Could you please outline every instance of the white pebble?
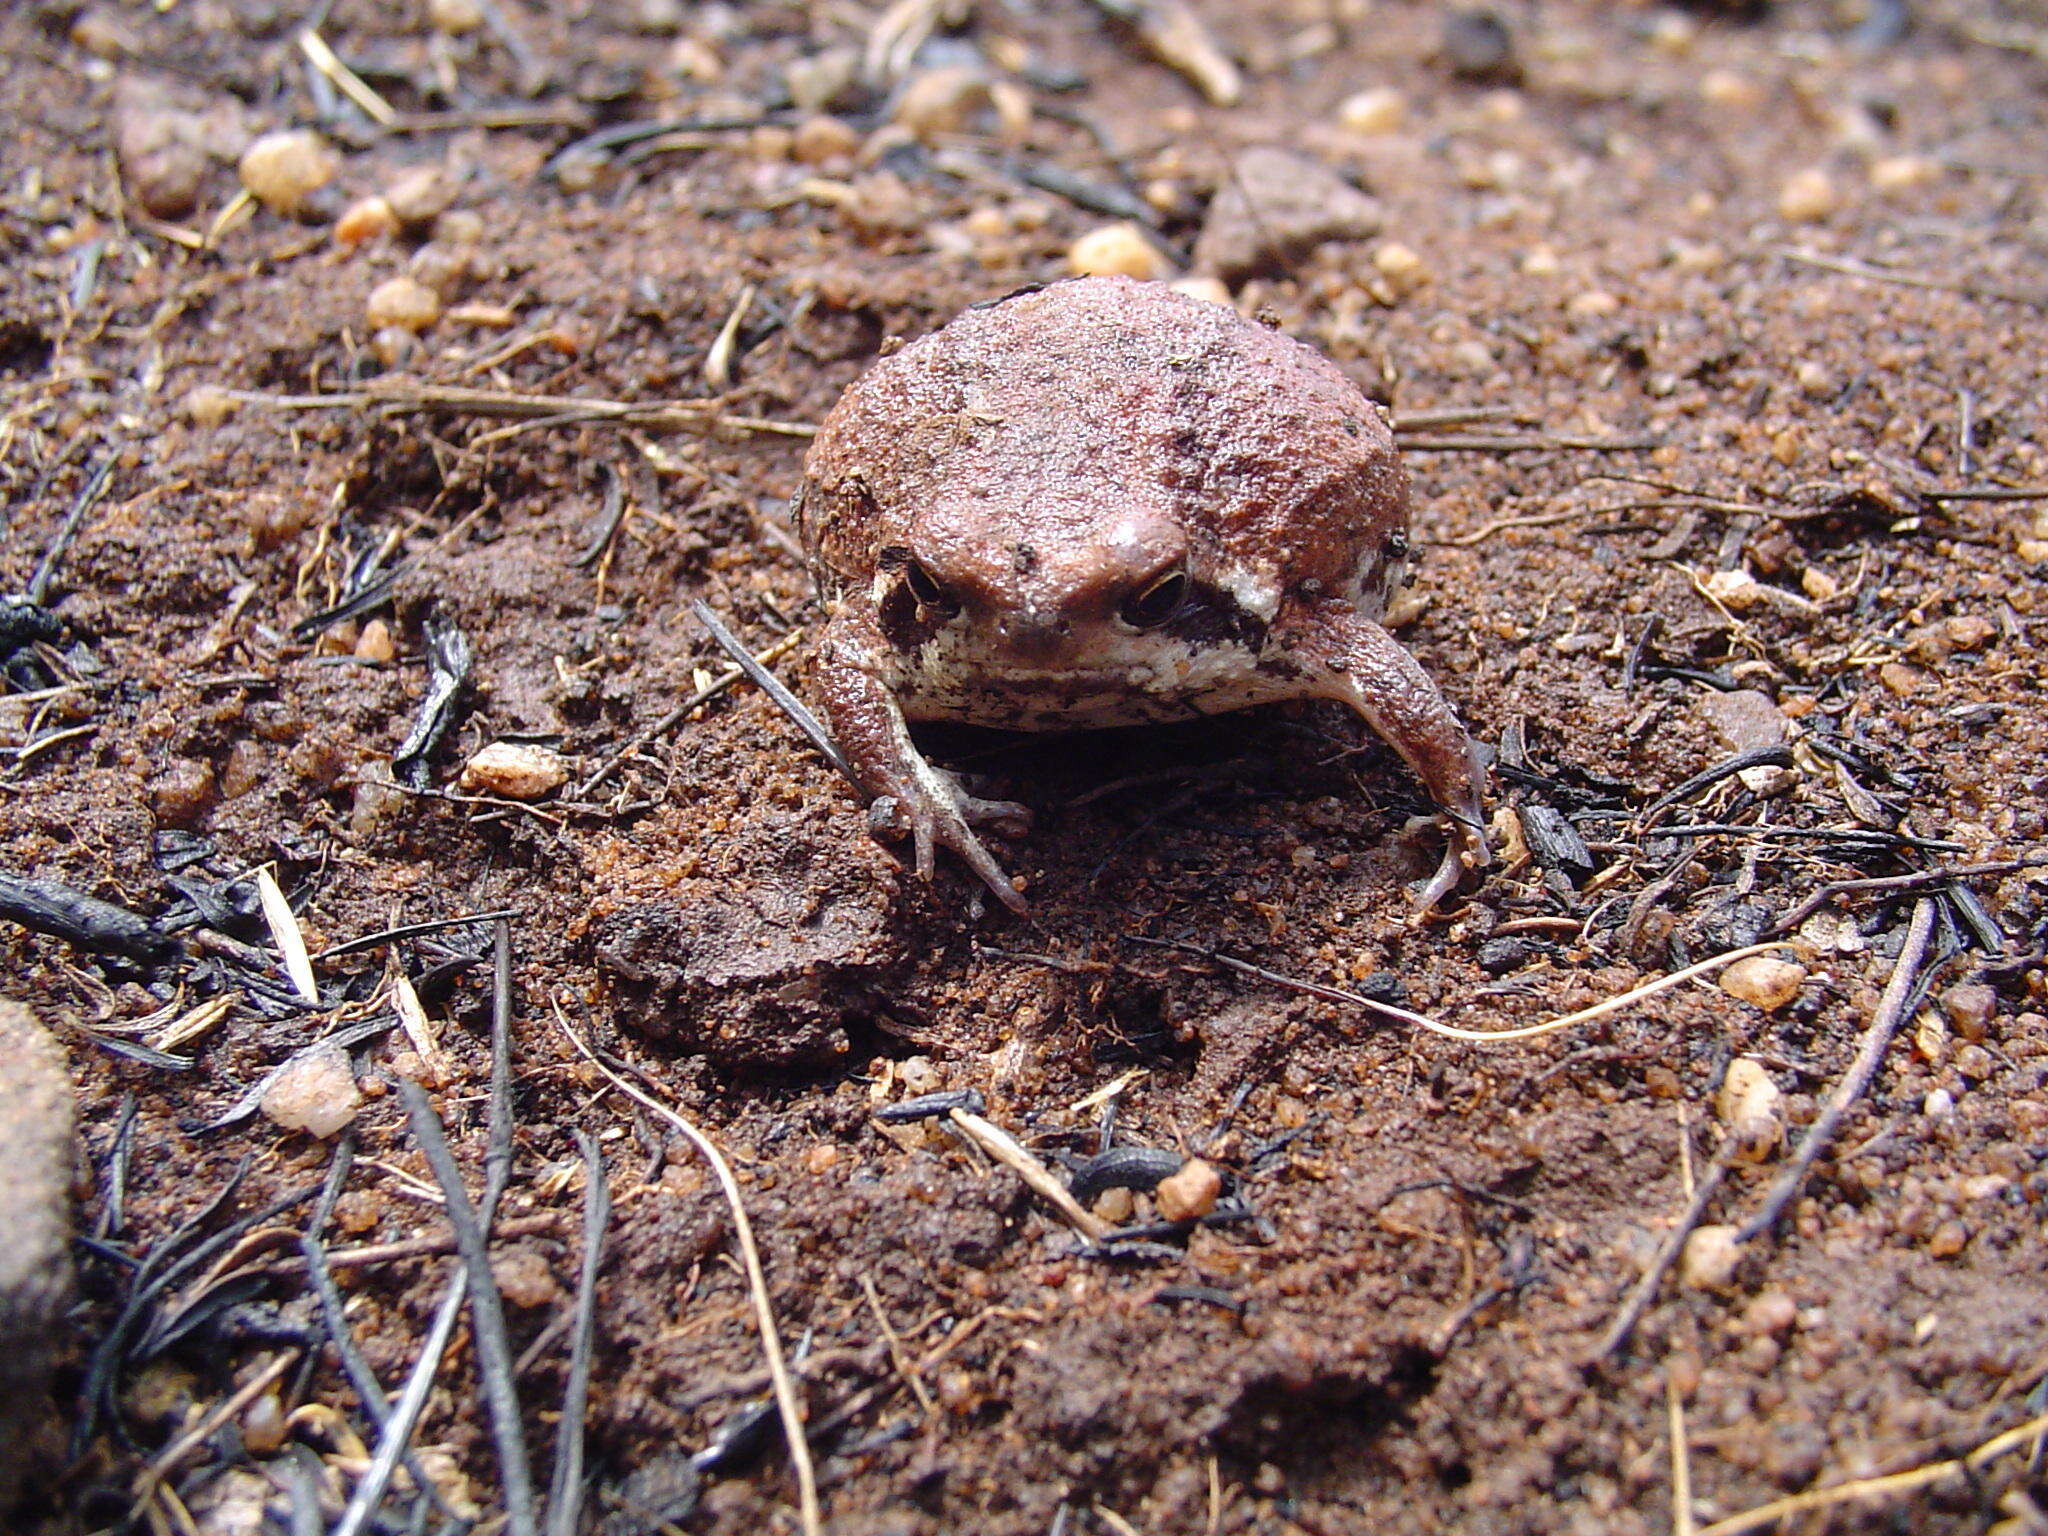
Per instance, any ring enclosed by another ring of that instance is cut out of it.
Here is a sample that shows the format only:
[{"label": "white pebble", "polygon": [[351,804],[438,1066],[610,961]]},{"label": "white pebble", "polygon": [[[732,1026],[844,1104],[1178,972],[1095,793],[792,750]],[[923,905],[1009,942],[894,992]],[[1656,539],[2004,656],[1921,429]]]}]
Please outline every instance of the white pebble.
[{"label": "white pebble", "polygon": [[1722,973],[1720,983],[1723,990],[1733,997],[1768,1011],[1774,1011],[1787,1005],[1797,997],[1807,977],[1805,968],[1795,963],[1766,956],[1752,956],[1728,966]]},{"label": "white pebble", "polygon": [[1718,1224],[1699,1227],[1689,1234],[1683,1249],[1679,1267],[1680,1282],[1689,1289],[1723,1290],[1730,1285],[1743,1255],[1743,1247],[1737,1240],[1735,1226]]},{"label": "white pebble", "polygon": [[1777,207],[1780,216],[1789,221],[1798,223],[1819,222],[1830,216],[1839,207],[1839,198],[1833,182],[1824,171],[1814,168],[1796,173],[1785,181],[1779,192]]},{"label": "white pebble", "polygon": [[465,764],[459,786],[466,792],[489,794],[520,801],[535,800],[560,787],[569,778],[569,763],[558,753],[541,745],[496,741],[483,747]]},{"label": "white pebble", "polygon": [[411,276],[399,276],[387,280],[371,291],[366,304],[366,320],[373,331],[393,327],[415,333],[425,330],[439,318],[442,310],[442,298],[431,288]]},{"label": "white pebble", "polygon": [[1401,128],[1406,118],[1407,102],[1404,93],[1392,87],[1380,87],[1360,91],[1345,99],[1338,107],[1338,120],[1345,129],[1359,134],[1376,135],[1392,133]]},{"label": "white pebble", "polygon": [[352,1122],[362,1101],[346,1050],[338,1046],[312,1052],[289,1063],[266,1088],[259,1108],[274,1122],[287,1130],[303,1130],[319,1138],[331,1137]]}]

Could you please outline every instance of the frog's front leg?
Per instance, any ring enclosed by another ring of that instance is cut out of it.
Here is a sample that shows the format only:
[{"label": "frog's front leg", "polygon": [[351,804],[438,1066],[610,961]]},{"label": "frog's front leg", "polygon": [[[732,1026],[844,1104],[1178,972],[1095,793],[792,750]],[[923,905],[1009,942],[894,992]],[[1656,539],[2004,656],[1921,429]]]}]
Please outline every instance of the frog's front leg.
[{"label": "frog's front leg", "polygon": [[1296,612],[1277,627],[1273,638],[1286,647],[1288,659],[1302,669],[1313,694],[1350,704],[1419,777],[1452,831],[1442,863],[1419,895],[1421,909],[1427,910],[1451,890],[1466,870],[1482,867],[1490,861],[1481,791],[1482,775],[1468,734],[1450,705],[1406,648],[1383,627],[1345,602],[1327,601]]},{"label": "frog's front leg", "polygon": [[1029,830],[1030,809],[1016,802],[984,800],[966,793],[951,774],[931,764],[915,746],[897,699],[866,659],[874,653],[861,639],[859,621],[842,615],[828,631],[815,668],[820,700],[837,742],[870,799],[868,826],[878,836],[911,836],[917,873],[928,881],[933,878],[936,846],[955,852],[1005,905],[1021,915],[1028,910],[1026,901],[971,828],[991,824],[1011,833]]}]

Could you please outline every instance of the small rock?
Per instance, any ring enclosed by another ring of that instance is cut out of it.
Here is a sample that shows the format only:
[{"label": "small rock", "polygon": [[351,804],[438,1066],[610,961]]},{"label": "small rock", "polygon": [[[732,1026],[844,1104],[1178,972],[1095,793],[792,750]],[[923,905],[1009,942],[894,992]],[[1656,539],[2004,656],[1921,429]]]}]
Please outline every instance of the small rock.
[{"label": "small rock", "polygon": [[1829,217],[1839,207],[1839,197],[1832,181],[1824,171],[1813,168],[1793,174],[1782,186],[1778,195],[1777,208],[1779,215],[1788,221],[1798,223],[1819,222]]},{"label": "small rock", "polygon": [[1489,975],[1500,976],[1525,966],[1539,954],[1537,946],[1529,940],[1520,936],[1488,938],[1479,945],[1475,958],[1479,967]]},{"label": "small rock", "polygon": [[442,299],[434,289],[413,276],[399,276],[386,280],[371,291],[365,306],[366,321],[374,332],[391,326],[415,334],[430,327],[442,312]]},{"label": "small rock", "polygon": [[1233,283],[1254,275],[1282,275],[1291,262],[1325,240],[1369,238],[1384,225],[1381,204],[1322,165],[1275,146],[1255,146],[1238,155],[1210,203],[1193,255],[1193,267]]},{"label": "small rock", "polygon": [[1759,103],[1762,93],[1752,80],[1724,69],[1714,69],[1701,76],[1699,88],[1701,98],[1713,106],[1735,109],[1746,109]]},{"label": "small rock", "polygon": [[1754,955],[1729,965],[1721,974],[1719,986],[1731,996],[1770,1012],[1784,1007],[1797,997],[1807,977],[1807,970],[1798,964],[1763,955]]},{"label": "small rock", "polygon": [[1783,1291],[1774,1289],[1761,1292],[1744,1309],[1743,1320],[1746,1330],[1754,1334],[1765,1336],[1781,1335],[1791,1329],[1797,1320],[1798,1308],[1792,1298]]},{"label": "small rock", "polygon": [[814,113],[855,104],[860,67],[860,51],[850,46],[838,46],[793,62],[785,68],[785,83],[793,103],[801,112]]},{"label": "small rock", "polygon": [[1679,1276],[1682,1284],[1691,1289],[1722,1290],[1729,1287],[1744,1254],[1743,1246],[1736,1239],[1737,1228],[1732,1225],[1714,1224],[1699,1227],[1689,1234],[1683,1248],[1679,1265]]},{"label": "small rock", "polygon": [[373,333],[369,343],[372,354],[383,368],[389,370],[403,368],[420,349],[420,340],[414,332],[399,326],[386,326]]},{"label": "small rock", "polygon": [[191,759],[176,760],[150,781],[151,808],[160,826],[172,828],[191,828],[201,821],[217,801],[217,786],[212,766],[202,761]]},{"label": "small rock", "polygon": [[244,1448],[252,1455],[266,1457],[276,1454],[283,1446],[287,1433],[286,1419],[277,1396],[274,1392],[265,1392],[243,1412],[241,1427]]},{"label": "small rock", "polygon": [[210,429],[221,425],[233,414],[238,404],[232,393],[216,385],[200,384],[188,390],[181,403],[183,413],[196,425]]},{"label": "small rock", "polygon": [[1716,1111],[1733,1142],[1737,1159],[1752,1163],[1764,1161],[1776,1151],[1782,1140],[1784,1125],[1783,1094],[1762,1064],[1752,1058],[1740,1057],[1731,1062],[1716,1098]]},{"label": "small rock", "polygon": [[358,200],[348,206],[336,221],[333,230],[335,241],[346,249],[351,249],[368,241],[395,234],[400,228],[399,220],[387,199],[381,196],[370,196]]},{"label": "small rock", "polygon": [[321,136],[309,130],[289,130],[263,135],[250,144],[241,157],[238,170],[242,184],[250,194],[271,211],[293,216],[308,208],[312,195],[332,181],[339,168],[338,159]]},{"label": "small rock", "polygon": [[366,623],[353,649],[353,654],[358,660],[379,665],[391,663],[396,653],[396,646],[388,624],[382,618],[375,618]]},{"label": "small rock", "polygon": [[362,1101],[345,1047],[335,1046],[306,1053],[287,1064],[265,1090],[260,1105],[261,1111],[277,1125],[289,1130],[302,1130],[322,1139],[333,1136],[352,1122]]},{"label": "small rock", "polygon": [[1968,1243],[1968,1230],[1961,1221],[1949,1220],[1938,1225],[1928,1240],[1928,1252],[1936,1258],[1950,1258],[1959,1255]]},{"label": "small rock", "polygon": [[1174,290],[1192,297],[1227,308],[1234,308],[1234,299],[1228,286],[1218,278],[1198,276],[1178,280],[1171,284]]},{"label": "small rock", "polygon": [[1341,126],[1352,132],[1369,135],[1381,135],[1395,132],[1402,127],[1406,117],[1407,101],[1404,93],[1391,87],[1379,87],[1358,92],[1346,98],[1338,107],[1337,114]]},{"label": "small rock", "polygon": [[1709,573],[1700,584],[1708,598],[1735,613],[1747,612],[1768,601],[1768,595],[1761,584],[1748,571],[1738,568]]},{"label": "small rock", "polygon": [[1923,1102],[1923,1114],[1927,1119],[1937,1121],[1946,1120],[1954,1114],[1955,1106],[1953,1094],[1947,1088],[1936,1088],[1928,1093]]},{"label": "small rock", "polygon": [[1871,187],[1881,193],[1896,193],[1928,185],[1939,179],[1942,171],[1939,163],[1927,157],[1909,154],[1878,158],[1870,164],[1868,176]]},{"label": "small rock", "polygon": [[1083,235],[1070,246],[1067,257],[1069,267],[1076,275],[1091,276],[1120,275],[1148,281],[1162,280],[1172,274],[1170,263],[1137,225],[1124,222],[1100,227]]},{"label": "small rock", "polygon": [[467,792],[488,794],[521,801],[538,799],[560,787],[569,778],[569,763],[558,753],[546,747],[528,743],[496,742],[486,745],[467,762],[460,777],[460,787]]},{"label": "small rock", "polygon": [[1996,1011],[1997,995],[1993,987],[1980,983],[1968,983],[1951,987],[1941,997],[1941,1008],[1957,1034],[1966,1040],[1973,1042],[1983,1040]]},{"label": "small rock", "polygon": [[492,1274],[505,1300],[516,1307],[530,1309],[550,1305],[562,1295],[561,1288],[545,1259],[538,1251],[529,1247],[516,1247],[494,1255],[491,1264]]},{"label": "small rock", "polygon": [[905,85],[898,98],[892,119],[922,142],[966,129],[975,112],[990,101],[990,86],[984,72],[971,65],[952,65],[917,73]]},{"label": "small rock", "polygon": [[1214,1209],[1222,1190],[1222,1178],[1217,1169],[1199,1157],[1186,1162],[1180,1170],[1161,1181],[1154,1190],[1155,1205],[1161,1217],[1168,1221],[1185,1221],[1198,1219]]},{"label": "small rock", "polygon": [[1429,271],[1422,257],[1409,246],[1391,241],[1377,246],[1372,256],[1372,264],[1395,296],[1405,296],[1418,290],[1429,281]]},{"label": "small rock", "polygon": [[455,185],[440,167],[428,165],[408,169],[393,180],[384,193],[384,198],[395,217],[408,229],[423,230],[449,208],[455,196]]},{"label": "small rock", "polygon": [[133,197],[146,212],[159,219],[174,220],[190,214],[197,205],[203,182],[211,166],[209,125],[203,117],[179,109],[161,86],[125,77],[115,87],[111,125],[116,159]]},{"label": "small rock", "polygon": [[1455,76],[1467,81],[1481,83],[1515,83],[1523,73],[1516,53],[1513,35],[1506,23],[1496,12],[1486,9],[1461,9],[1450,12],[1443,21],[1441,54]]},{"label": "small rock", "polygon": [[1614,294],[1606,290],[1595,289],[1584,291],[1573,296],[1566,305],[1567,312],[1574,316],[1584,318],[1604,318],[1618,313],[1621,307],[1621,300]]},{"label": "small rock", "polygon": [[10,1510],[41,1438],[41,1427],[49,1411],[49,1384],[66,1323],[72,1283],[70,1190],[73,1174],[73,1095],[63,1051],[39,1021],[19,1003],[0,1001],[0,1200],[0,1332],[0,1517]]},{"label": "small rock", "polygon": [[1785,743],[1791,736],[1791,725],[1769,696],[1757,690],[1739,690],[1725,693],[1708,692],[1696,702],[1695,709],[1733,750],[1743,752]]},{"label": "small rock", "polygon": [[485,15],[481,0],[428,0],[427,9],[428,18],[434,29],[446,35],[455,36],[473,32],[484,24]]},{"label": "small rock", "polygon": [[860,137],[857,131],[841,119],[830,116],[812,116],[798,125],[791,140],[790,155],[799,163],[817,165],[853,156],[860,148]]},{"label": "small rock", "polygon": [[432,237],[435,244],[447,249],[468,250],[480,245],[485,229],[481,214],[472,209],[450,209],[433,222]]},{"label": "small rock", "polygon": [[1879,678],[1887,690],[1899,697],[1907,697],[1917,692],[1930,681],[1930,674],[1920,667],[1900,662],[1889,662],[1879,667]]}]

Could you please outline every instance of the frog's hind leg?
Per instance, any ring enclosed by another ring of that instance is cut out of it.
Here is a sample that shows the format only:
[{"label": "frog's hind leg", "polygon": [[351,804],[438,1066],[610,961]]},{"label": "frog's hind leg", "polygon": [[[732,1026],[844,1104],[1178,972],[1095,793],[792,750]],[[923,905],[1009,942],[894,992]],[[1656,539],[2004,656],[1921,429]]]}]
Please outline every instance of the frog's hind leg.
[{"label": "frog's hind leg", "polygon": [[1419,894],[1420,907],[1426,911],[1453,888],[1466,870],[1482,867],[1490,860],[1481,790],[1482,776],[1470,738],[1451,706],[1406,648],[1382,627],[1346,604],[1329,603],[1299,621],[1288,645],[1289,660],[1301,667],[1315,694],[1349,704],[1419,777],[1452,831],[1441,865]]}]

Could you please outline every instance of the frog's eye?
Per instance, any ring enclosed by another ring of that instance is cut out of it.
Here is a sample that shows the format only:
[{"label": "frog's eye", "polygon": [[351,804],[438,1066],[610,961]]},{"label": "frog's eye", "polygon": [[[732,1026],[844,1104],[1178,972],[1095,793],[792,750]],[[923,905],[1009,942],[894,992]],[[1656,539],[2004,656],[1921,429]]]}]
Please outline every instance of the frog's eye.
[{"label": "frog's eye", "polygon": [[904,580],[911,593],[920,605],[936,609],[949,609],[954,606],[951,596],[920,562],[912,557],[906,559],[903,568]]},{"label": "frog's eye", "polygon": [[1189,591],[1189,580],[1186,571],[1175,569],[1158,576],[1126,598],[1120,606],[1119,614],[1125,623],[1140,630],[1158,627],[1172,619],[1181,610]]}]

